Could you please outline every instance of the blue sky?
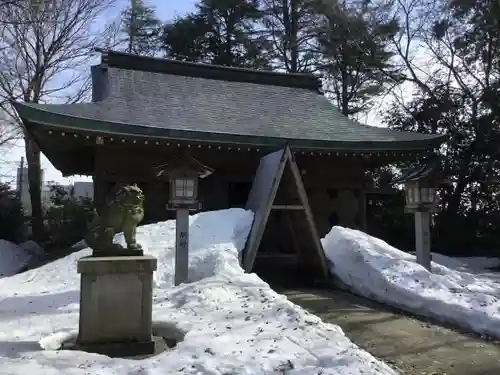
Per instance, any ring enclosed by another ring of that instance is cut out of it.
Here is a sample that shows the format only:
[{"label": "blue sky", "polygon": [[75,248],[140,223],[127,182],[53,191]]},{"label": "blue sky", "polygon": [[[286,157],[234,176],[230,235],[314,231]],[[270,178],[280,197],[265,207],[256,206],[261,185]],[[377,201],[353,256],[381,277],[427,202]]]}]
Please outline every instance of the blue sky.
[{"label": "blue sky", "polygon": [[[0,160],[3,160],[0,164],[0,181],[11,182],[15,181],[16,170],[25,152],[23,142],[21,141],[0,149]],[[176,16],[181,16],[195,9],[195,4],[198,0],[146,0],[146,3],[155,7],[159,18],[164,21],[174,18]],[[78,180],[87,180],[91,179],[81,176],[77,176],[69,178],[63,178],[60,172],[56,170],[46,158],[42,157],[41,165],[44,170],[44,181],[56,181],[60,183],[69,183]],[[118,19],[120,11],[129,4],[129,0],[118,0],[116,7],[109,16]]]},{"label": "blue sky", "polygon": [[182,15],[193,10],[194,10],[194,4],[198,1],[192,0],[159,0],[153,1],[151,0],[147,3],[155,6],[159,17],[164,20],[171,18],[177,15]]}]

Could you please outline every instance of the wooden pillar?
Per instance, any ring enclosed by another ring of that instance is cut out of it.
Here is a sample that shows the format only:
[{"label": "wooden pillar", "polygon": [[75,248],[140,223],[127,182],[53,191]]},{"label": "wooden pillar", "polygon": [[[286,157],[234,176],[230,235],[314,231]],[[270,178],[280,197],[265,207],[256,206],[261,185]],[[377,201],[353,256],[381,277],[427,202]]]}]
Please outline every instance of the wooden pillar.
[{"label": "wooden pillar", "polygon": [[431,212],[421,212],[417,211],[415,214],[415,229],[416,249],[416,253],[417,263],[423,266],[428,270],[431,271],[431,261],[430,238]]},{"label": "wooden pillar", "polygon": [[367,197],[366,192],[364,189],[360,191],[359,201],[360,199],[360,208],[359,215],[360,215],[359,219],[360,227],[359,229],[364,232],[367,232]]},{"label": "wooden pillar", "polygon": [[179,285],[188,282],[189,276],[188,268],[189,261],[189,257],[188,253],[189,249],[189,209],[178,209],[176,212],[176,236],[175,259],[174,285]]},{"label": "wooden pillar", "polygon": [[107,192],[107,181],[101,176],[95,175],[93,176],[94,202],[94,206],[99,214],[104,209]]}]

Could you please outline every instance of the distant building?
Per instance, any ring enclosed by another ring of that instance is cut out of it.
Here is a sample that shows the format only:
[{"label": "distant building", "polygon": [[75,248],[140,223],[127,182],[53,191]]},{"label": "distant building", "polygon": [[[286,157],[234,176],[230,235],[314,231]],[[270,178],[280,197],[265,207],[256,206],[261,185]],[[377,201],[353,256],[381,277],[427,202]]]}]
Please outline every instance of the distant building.
[{"label": "distant building", "polygon": [[[75,181],[74,184],[66,185],[59,185],[68,195],[78,199],[81,198],[93,199],[93,181]],[[54,195],[54,193],[50,187],[56,183],[52,182],[47,184],[42,187],[42,201],[48,202]]]},{"label": "distant building", "polygon": [[75,181],[73,185],[75,198],[76,197],[80,197],[84,198],[93,199],[94,194],[93,183],[92,181]]},{"label": "distant building", "polygon": [[[21,202],[26,213],[26,214],[31,215],[31,203],[29,187],[28,168],[17,168],[17,184],[16,188],[19,194]],[[67,193],[68,195],[73,194],[75,198],[84,198],[93,199],[94,192],[93,191],[93,181],[77,181],[70,185],[60,185]],[[54,184],[54,182],[44,183],[44,172],[42,169],[41,174],[41,194],[42,202],[49,202],[54,194],[50,186]]]},{"label": "distant building", "polygon": [[[29,185],[28,168],[24,167],[25,168],[17,168],[17,181],[16,188],[19,194],[22,205],[25,211],[28,215],[31,214],[31,203]],[[41,170],[41,183],[40,187],[43,192],[44,170]]]},{"label": "distant building", "polygon": [[[42,202],[45,204],[49,203],[50,201],[55,195],[54,191],[52,190],[52,186],[56,184],[55,182],[51,181],[48,182],[48,183],[42,186],[41,194]],[[70,185],[58,185],[67,193],[65,194],[71,195],[72,186]]]}]

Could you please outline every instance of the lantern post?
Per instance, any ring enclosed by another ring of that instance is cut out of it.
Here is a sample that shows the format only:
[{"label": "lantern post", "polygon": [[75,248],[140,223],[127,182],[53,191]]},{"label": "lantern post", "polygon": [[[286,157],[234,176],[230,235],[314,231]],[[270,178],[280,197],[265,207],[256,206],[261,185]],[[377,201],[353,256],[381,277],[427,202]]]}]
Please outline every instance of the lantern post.
[{"label": "lantern post", "polygon": [[438,196],[437,195],[437,173],[439,170],[435,168],[428,168],[405,180],[405,195],[406,201],[405,212],[414,213],[415,221],[415,240],[417,262],[431,272],[431,221],[432,213],[437,211]]},{"label": "lantern post", "polygon": [[174,285],[178,285],[188,281],[189,247],[189,212],[201,209],[201,204],[198,200],[199,179],[209,176],[214,170],[203,165],[193,158],[185,155],[184,157],[171,163],[161,166],[157,176],[168,175],[169,187],[169,202],[166,209],[176,211],[176,234],[175,257]]}]

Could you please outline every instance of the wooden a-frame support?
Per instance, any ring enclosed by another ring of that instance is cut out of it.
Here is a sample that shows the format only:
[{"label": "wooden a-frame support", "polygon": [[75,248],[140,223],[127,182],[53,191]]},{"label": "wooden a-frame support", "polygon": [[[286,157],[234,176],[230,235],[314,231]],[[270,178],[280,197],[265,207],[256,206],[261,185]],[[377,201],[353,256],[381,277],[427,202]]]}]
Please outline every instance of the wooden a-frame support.
[{"label": "wooden a-frame support", "polygon": [[[240,261],[245,271],[249,272],[252,270],[258,249],[266,227],[268,219],[272,209],[289,210],[303,210],[306,221],[312,240],[311,248],[315,251],[321,264],[322,277],[328,278],[329,274],[328,263],[315,225],[313,216],[299,170],[288,145],[282,149],[266,155],[262,157],[253,182],[246,206],[246,209],[253,211],[254,217],[251,229]],[[282,178],[287,167],[290,169],[293,182],[296,187],[301,204],[295,205],[277,206],[273,205]]]}]

